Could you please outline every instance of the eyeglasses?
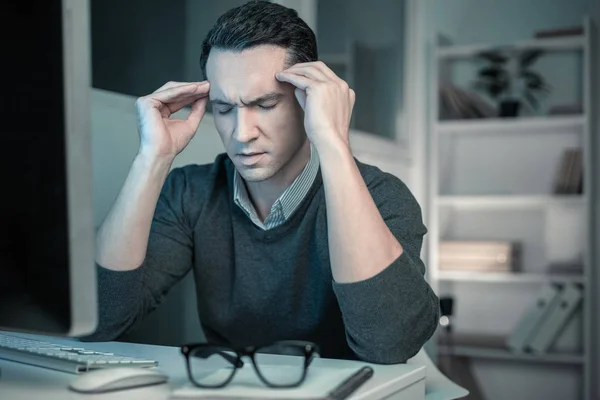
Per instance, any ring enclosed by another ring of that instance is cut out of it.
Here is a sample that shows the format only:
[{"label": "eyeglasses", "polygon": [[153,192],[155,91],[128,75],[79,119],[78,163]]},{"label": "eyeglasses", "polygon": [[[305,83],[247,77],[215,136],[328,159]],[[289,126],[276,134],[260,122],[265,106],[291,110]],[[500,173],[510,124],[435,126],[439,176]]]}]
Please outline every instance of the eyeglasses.
[{"label": "eyeglasses", "polygon": [[[308,368],[313,359],[319,355],[319,347],[314,343],[303,341],[279,341],[269,345],[255,347],[251,346],[240,349],[234,349],[229,347],[204,343],[200,344],[189,344],[181,347],[181,351],[185,358],[189,379],[194,385],[203,388],[222,388],[231,382],[237,370],[245,366],[242,357],[249,357],[256,373],[262,382],[266,385],[273,388],[290,388],[299,386],[305,380]],[[287,359],[285,365],[274,365],[268,360],[271,354],[294,356]]]}]

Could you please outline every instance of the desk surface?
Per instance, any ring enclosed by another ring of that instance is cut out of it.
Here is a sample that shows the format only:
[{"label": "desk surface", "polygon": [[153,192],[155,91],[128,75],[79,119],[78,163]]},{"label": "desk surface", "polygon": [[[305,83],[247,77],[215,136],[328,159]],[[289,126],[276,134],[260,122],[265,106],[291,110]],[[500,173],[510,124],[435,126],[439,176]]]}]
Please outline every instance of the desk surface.
[{"label": "desk surface", "polygon": [[[78,376],[71,374],[12,362],[0,359],[0,399],[5,400],[39,400],[43,399],[54,400],[77,400],[81,399],[98,400],[142,399],[147,400],[166,400],[174,389],[188,384],[184,361],[179,348],[117,342],[105,342],[103,343],[83,343],[79,346],[93,350],[109,352],[135,357],[153,359],[159,361],[159,369],[170,376],[168,384],[102,394],[78,394],[67,389],[68,384]],[[375,374],[350,398],[355,399],[376,399],[385,398],[395,394],[400,398],[403,390],[425,379],[425,367],[404,364],[390,365],[372,365]],[[364,362],[318,358],[310,365],[331,368],[350,368],[365,365]],[[48,338],[29,335],[25,336],[57,343],[72,343],[71,339]],[[272,364],[283,364],[286,357],[272,355]],[[424,393],[417,398],[424,399]]]}]

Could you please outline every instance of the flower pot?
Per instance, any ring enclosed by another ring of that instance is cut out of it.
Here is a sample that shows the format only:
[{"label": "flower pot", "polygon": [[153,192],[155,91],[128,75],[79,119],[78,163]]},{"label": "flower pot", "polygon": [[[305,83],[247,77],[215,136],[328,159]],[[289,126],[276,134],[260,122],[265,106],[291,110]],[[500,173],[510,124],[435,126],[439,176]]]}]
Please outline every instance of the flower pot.
[{"label": "flower pot", "polygon": [[502,101],[500,104],[499,116],[502,117],[514,117],[518,116],[520,106],[520,102],[516,100],[505,100],[507,101]]}]

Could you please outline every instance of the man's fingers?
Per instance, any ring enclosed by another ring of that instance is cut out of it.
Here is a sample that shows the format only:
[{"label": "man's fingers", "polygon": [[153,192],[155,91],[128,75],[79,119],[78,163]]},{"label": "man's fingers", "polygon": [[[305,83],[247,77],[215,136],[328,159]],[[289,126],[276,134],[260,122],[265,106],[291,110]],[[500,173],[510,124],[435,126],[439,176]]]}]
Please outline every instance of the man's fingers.
[{"label": "man's fingers", "polygon": [[336,81],[341,79],[323,62],[321,61],[317,61],[313,62],[308,62],[296,64],[290,68],[301,67],[311,67],[318,70],[320,72],[326,77],[330,80]]},{"label": "man's fingers", "polygon": [[198,82],[187,82],[169,81],[164,84],[160,87],[156,89],[153,93],[156,93],[164,91],[164,90],[173,88],[178,87],[196,85],[208,81]]},{"label": "man's fingers", "polygon": [[157,100],[164,104],[176,103],[180,103],[187,100],[190,105],[194,100],[194,98],[198,98],[204,96],[208,96],[210,86],[207,81],[199,83],[193,83],[169,87],[159,91],[155,92],[147,97]]},{"label": "man's fingers", "polygon": [[304,91],[315,81],[311,79],[294,73],[292,73],[287,71],[283,71],[276,74],[276,78],[280,81],[289,83]]},{"label": "man's fingers", "polygon": [[305,64],[298,64],[284,71],[289,72],[308,77],[316,81],[325,82],[331,80],[329,77],[320,70],[313,64],[303,63]]},{"label": "man's fingers", "polygon": [[206,106],[208,101],[208,97],[203,97],[193,102],[191,111],[186,120],[192,129],[197,130],[198,127],[205,113]]},{"label": "man's fingers", "polygon": [[296,88],[295,91],[295,96],[300,105],[303,110],[305,110],[306,98],[306,93],[305,91],[298,88]]},{"label": "man's fingers", "polygon": [[162,116],[166,118],[179,111],[183,108],[187,106],[192,105],[200,99],[207,99],[209,96],[199,95],[197,96],[190,96],[179,102],[164,104],[166,103],[161,103],[160,111]]},{"label": "man's fingers", "polygon": [[208,81],[202,82],[168,82],[151,94],[138,99],[138,106],[143,109],[147,107],[155,108],[159,110],[162,117],[167,118],[172,114],[180,110],[184,107],[191,104],[199,98],[208,96],[210,86]]}]

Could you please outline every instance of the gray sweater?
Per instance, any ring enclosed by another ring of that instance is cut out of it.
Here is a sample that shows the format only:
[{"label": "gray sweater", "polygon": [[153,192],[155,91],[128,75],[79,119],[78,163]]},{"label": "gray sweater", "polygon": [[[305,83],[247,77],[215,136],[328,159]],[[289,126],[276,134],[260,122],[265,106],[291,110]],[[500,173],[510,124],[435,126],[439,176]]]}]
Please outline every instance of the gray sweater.
[{"label": "gray sweater", "polygon": [[403,247],[403,254],[378,275],[364,281],[341,284],[333,281],[328,246],[325,194],[320,171],[303,201],[284,224],[265,231],[255,226],[234,202],[232,185],[234,168],[228,157],[222,153],[212,164],[188,166],[172,170],[160,194],[152,225],[146,259],[138,269],[120,272],[98,267],[100,324],[96,332],[83,340],[113,340],[132,328],[149,312],[158,306],[171,287],[192,269],[195,278],[198,312],[208,341],[237,346],[256,345],[284,339],[310,340],[320,345],[322,356],[330,358],[355,358],[378,363],[399,363],[415,355],[436,330],[439,308],[438,299],[424,278],[425,269],[419,255],[426,228],[422,221],[420,207],[406,186],[396,177],[356,161],[368,188],[384,220]]}]

